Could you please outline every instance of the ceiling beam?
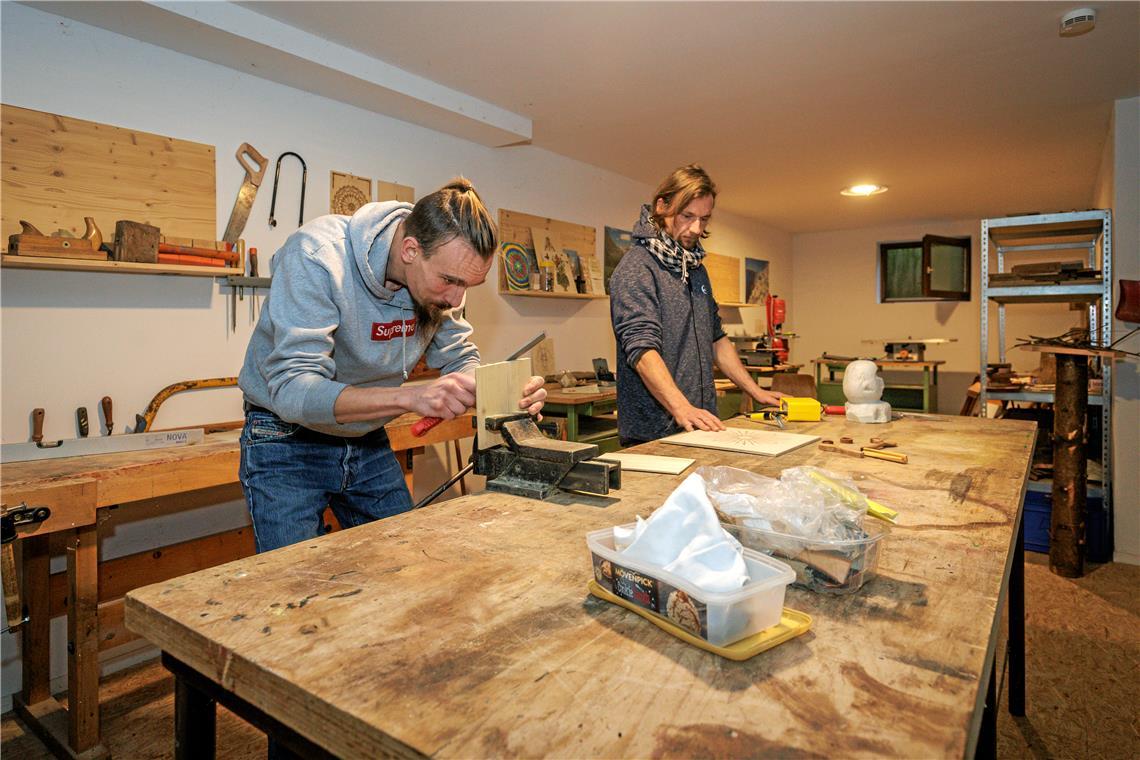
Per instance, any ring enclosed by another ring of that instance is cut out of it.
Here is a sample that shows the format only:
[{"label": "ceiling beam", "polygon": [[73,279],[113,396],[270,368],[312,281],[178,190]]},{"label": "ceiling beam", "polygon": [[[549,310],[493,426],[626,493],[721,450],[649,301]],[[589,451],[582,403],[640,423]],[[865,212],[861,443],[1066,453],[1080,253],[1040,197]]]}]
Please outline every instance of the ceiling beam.
[{"label": "ceiling beam", "polygon": [[98,27],[223,66],[487,146],[498,147],[530,141],[532,137],[532,120],[471,96],[229,2],[186,3],[151,0],[139,2],[31,2],[23,3],[42,11]]}]

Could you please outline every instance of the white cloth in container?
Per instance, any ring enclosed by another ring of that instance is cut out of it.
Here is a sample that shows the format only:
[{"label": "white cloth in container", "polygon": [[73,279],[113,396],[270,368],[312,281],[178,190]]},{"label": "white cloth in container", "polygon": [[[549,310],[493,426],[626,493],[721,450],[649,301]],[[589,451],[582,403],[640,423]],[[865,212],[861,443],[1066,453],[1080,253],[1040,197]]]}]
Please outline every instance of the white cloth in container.
[{"label": "white cloth in container", "polygon": [[632,531],[614,527],[614,546],[625,556],[659,567],[692,583],[703,591],[726,592],[738,590],[748,582],[749,578],[740,543],[722,528],[706,492],[704,480],[692,473],[647,520],[638,517],[636,526]]}]

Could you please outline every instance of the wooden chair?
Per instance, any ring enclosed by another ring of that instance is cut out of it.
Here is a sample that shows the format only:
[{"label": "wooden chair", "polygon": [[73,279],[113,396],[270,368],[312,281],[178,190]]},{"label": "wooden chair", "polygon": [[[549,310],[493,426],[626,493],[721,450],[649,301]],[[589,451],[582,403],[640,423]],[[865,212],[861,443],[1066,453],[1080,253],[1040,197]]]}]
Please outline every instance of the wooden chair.
[{"label": "wooden chair", "polygon": [[816,386],[814,377],[809,374],[778,373],[772,376],[771,390],[779,392],[796,397],[804,397],[817,398]]}]

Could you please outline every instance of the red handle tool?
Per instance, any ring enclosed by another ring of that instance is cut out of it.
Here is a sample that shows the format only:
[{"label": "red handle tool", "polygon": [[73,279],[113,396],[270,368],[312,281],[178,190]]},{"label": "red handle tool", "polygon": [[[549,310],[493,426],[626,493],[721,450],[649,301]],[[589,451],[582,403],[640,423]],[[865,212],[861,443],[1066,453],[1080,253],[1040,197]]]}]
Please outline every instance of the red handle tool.
[{"label": "red handle tool", "polygon": [[443,419],[438,417],[423,417],[414,424],[411,429],[411,434],[415,437],[420,437],[424,435],[431,429],[443,421]]},{"label": "red handle tool", "polygon": [[846,411],[844,406],[826,405],[822,408],[823,413],[829,415],[845,415]]}]

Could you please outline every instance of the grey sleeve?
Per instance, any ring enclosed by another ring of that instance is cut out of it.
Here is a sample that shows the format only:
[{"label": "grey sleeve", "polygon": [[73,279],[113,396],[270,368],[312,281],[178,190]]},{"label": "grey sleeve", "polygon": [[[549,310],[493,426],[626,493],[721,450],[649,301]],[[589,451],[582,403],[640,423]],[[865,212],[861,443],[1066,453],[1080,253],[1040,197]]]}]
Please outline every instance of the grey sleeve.
[{"label": "grey sleeve", "polygon": [[662,328],[659,316],[659,297],[654,279],[645,267],[627,266],[616,269],[611,279],[611,318],[616,340],[621,345],[630,368],[635,368],[642,355],[650,349],[662,353]]},{"label": "grey sleeve", "polygon": [[273,348],[261,368],[276,412],[283,420],[301,424],[335,424],[334,403],[347,385],[335,381],[334,335],[340,321],[339,311],[330,294],[331,285],[329,273],[310,257],[295,250],[275,267],[270,298],[266,300],[276,329]]}]

